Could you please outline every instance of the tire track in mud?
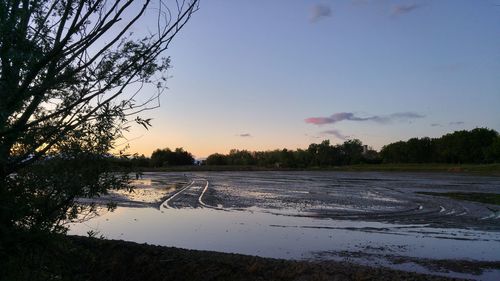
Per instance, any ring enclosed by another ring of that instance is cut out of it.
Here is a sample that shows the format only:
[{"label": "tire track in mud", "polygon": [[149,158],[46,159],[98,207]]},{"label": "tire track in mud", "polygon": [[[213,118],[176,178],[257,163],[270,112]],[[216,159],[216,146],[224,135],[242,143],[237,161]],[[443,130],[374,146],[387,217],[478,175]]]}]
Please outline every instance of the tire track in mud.
[{"label": "tire track in mud", "polygon": [[[163,207],[170,208],[209,208],[219,210],[242,210],[254,206],[271,213],[281,214],[280,209],[287,208],[292,212],[286,211],[289,216],[375,221],[393,223],[429,225],[431,227],[444,227],[459,228],[463,226],[493,230],[500,229],[500,209],[482,204],[416,193],[428,189],[430,184],[423,184],[421,179],[415,182],[407,178],[400,181],[386,179],[347,181],[343,178],[316,177],[312,174],[307,175],[312,178],[305,180],[295,175],[259,173],[255,174],[242,174],[231,174],[212,175],[210,182],[202,175],[193,177],[191,185],[184,188],[167,199]],[[437,181],[435,190],[453,191],[455,187],[450,183]]]},{"label": "tire track in mud", "polygon": [[166,208],[171,208],[171,206],[169,204],[170,200],[171,201],[180,194],[193,185],[194,181],[193,179],[186,187],[184,187],[179,191],[175,193],[171,196],[166,199],[160,206]]},{"label": "tire track in mud", "polygon": [[[473,202],[453,200],[435,196],[415,194],[411,191],[406,193],[401,193],[398,199],[408,202],[413,207],[397,209],[392,211],[373,211],[364,213],[351,211],[343,212],[328,210],[312,210],[314,214],[305,216],[340,219],[367,220],[394,223],[415,224],[423,224],[435,227],[459,227],[465,225],[493,230],[500,228],[499,219],[499,210],[487,208],[480,204]],[[384,191],[379,194],[384,197]]]},{"label": "tire track in mud", "polygon": [[225,210],[224,208],[216,206],[213,206],[205,203],[202,198],[205,194],[208,189],[209,185],[209,181],[207,180],[206,179],[206,184],[203,190],[198,199],[198,203],[202,206],[206,208],[209,208],[219,210]]},{"label": "tire track in mud", "polygon": [[174,208],[195,208],[202,207],[221,210],[223,209],[216,206],[212,206],[208,204],[203,201],[203,197],[208,190],[209,186],[209,180],[202,178],[196,178],[191,180],[190,184],[180,190],[165,200],[161,205],[162,207],[167,209]]},{"label": "tire track in mud", "polygon": [[[428,225],[434,227],[460,228],[464,226],[489,230],[500,230],[500,209],[494,206],[490,206],[475,202],[453,200],[448,198],[421,194],[416,192],[432,190],[446,192],[454,191],[463,192],[472,189],[479,191],[491,189],[495,181],[489,184],[483,183],[479,186],[465,187],[464,179],[458,177],[452,180],[447,178],[437,179],[421,177],[410,178],[399,176],[400,180],[394,180],[385,174],[375,174],[378,178],[364,178],[353,180],[347,180],[342,176],[308,173],[306,179],[297,174],[285,173],[274,174],[264,173],[247,175],[235,174],[216,176],[212,178],[215,191],[215,200],[234,209],[239,208],[243,209],[254,206],[275,214],[281,214],[281,209],[287,209],[286,215],[290,216],[375,221],[391,223],[414,224]],[[454,182],[460,182],[457,188]]]},{"label": "tire track in mud", "polygon": [[409,209],[401,209],[390,212],[375,212],[359,215],[357,219],[372,219],[380,221],[403,223],[413,223],[426,224],[437,227],[442,226],[455,227],[463,225],[478,226],[490,229],[499,229],[498,221],[491,220],[485,224],[484,222],[478,224],[478,220],[484,217],[492,218],[491,214],[496,212],[477,202],[463,201],[429,195],[418,194],[414,191],[421,191],[419,190],[410,189],[408,190],[402,189],[397,193],[383,192],[379,195],[390,197],[396,195],[395,198],[404,201],[413,206],[419,206]]}]

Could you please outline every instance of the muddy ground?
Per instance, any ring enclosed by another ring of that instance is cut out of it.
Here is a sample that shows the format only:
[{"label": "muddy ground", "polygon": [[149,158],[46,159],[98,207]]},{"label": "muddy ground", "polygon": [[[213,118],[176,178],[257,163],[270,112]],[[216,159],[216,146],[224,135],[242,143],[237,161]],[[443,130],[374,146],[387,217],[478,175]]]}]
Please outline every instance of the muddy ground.
[{"label": "muddy ground", "polygon": [[226,208],[246,208],[254,206],[279,213],[285,209],[291,215],[325,217],[337,219],[362,220],[412,224],[426,224],[430,226],[456,228],[474,228],[488,230],[500,230],[500,206],[460,200],[456,200],[444,197],[420,194],[417,192],[465,192],[500,193],[500,178],[444,174],[357,172],[267,172],[241,173],[228,172],[213,174],[196,174],[192,176],[202,176],[210,181],[211,192],[207,193],[205,201],[214,205],[221,205]]},{"label": "muddy ground", "polygon": [[156,246],[120,241],[113,241],[72,237],[75,250],[79,248],[94,259],[83,260],[83,265],[80,271],[89,272],[86,280],[151,280],[187,280],[191,281],[204,280],[288,280],[380,280],[459,280],[454,279],[394,270],[355,265],[350,263],[329,261],[319,262],[305,262],[281,260],[234,254],[228,254],[205,251],[198,251]]},{"label": "muddy ground", "polygon": [[[247,172],[145,173],[142,179],[135,182],[136,188],[133,194],[118,193],[99,199],[101,203],[111,200],[117,202],[119,206],[156,208],[162,212],[167,209],[189,209],[208,208],[225,211],[254,211],[286,216],[319,218],[350,221],[387,223],[395,226],[386,228],[354,227],[353,231],[382,234],[418,236],[424,237],[429,236],[440,239],[467,240],[474,241],[486,237],[470,235],[468,231],[479,231],[486,234],[488,243],[500,243],[500,206],[424,194],[420,192],[500,193],[500,177],[476,176],[451,174],[421,173],[347,172],[320,171],[316,172]],[[485,280],[494,280],[494,275],[500,272],[500,255],[492,260],[485,260],[480,256],[472,256],[465,259],[443,259],[421,258],[400,254],[412,249],[393,249],[388,245],[361,246],[357,251],[327,250],[315,253],[315,261],[330,262],[334,260],[379,267],[388,266],[403,269],[406,264],[417,265],[417,271],[438,273],[457,272],[482,279],[483,271],[494,270]],[[270,225],[270,227],[291,227],[280,225]],[[335,230],[335,226],[320,227]],[[344,231],[350,227],[341,227]],[[410,270],[416,270],[414,265]]]}]

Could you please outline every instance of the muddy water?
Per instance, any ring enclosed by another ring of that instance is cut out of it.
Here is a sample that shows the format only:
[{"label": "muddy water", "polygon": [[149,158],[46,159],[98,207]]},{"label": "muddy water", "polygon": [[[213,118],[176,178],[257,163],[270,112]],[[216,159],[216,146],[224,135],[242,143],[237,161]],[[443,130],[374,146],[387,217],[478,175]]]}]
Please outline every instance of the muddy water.
[{"label": "muddy water", "polygon": [[[97,231],[106,238],[118,239],[184,248],[238,253],[278,258],[317,260],[345,260],[365,264],[482,280],[499,280],[500,272],[495,266],[481,264],[481,262],[500,262],[500,219],[495,215],[500,209],[496,206],[416,194],[420,191],[449,191],[500,192],[500,179],[492,177],[477,177],[456,175],[388,173],[287,172],[227,173],[147,173],[136,189],[147,188],[146,204],[141,208],[131,207],[124,202],[113,212],[103,212],[99,217],[71,226],[70,234],[84,235],[90,230]],[[460,261],[477,264],[474,268],[484,269],[474,272],[461,270]],[[141,198],[137,194],[133,202],[140,202]]]}]

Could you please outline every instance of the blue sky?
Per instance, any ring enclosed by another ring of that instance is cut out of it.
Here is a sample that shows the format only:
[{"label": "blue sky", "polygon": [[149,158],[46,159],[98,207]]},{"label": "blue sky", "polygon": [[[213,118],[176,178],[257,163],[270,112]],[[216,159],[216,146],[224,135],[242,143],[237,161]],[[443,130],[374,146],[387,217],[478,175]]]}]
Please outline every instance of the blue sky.
[{"label": "blue sky", "polygon": [[455,130],[489,127],[500,131],[500,0],[429,0],[399,1],[371,0],[305,1],[280,0],[268,1],[211,0],[201,2],[200,8],[172,44],[167,52],[173,58],[168,90],[161,100],[161,107],[144,115],[153,118],[153,127],[148,131],[138,128],[128,133],[130,151],[148,155],[156,148],[183,147],[198,157],[205,157],[214,152],[226,153],[232,148],[259,150],[282,148],[306,148],[310,143],[328,139],[333,143],[340,143],[349,138],[356,138],[377,149],[390,142],[413,137],[436,137]]}]

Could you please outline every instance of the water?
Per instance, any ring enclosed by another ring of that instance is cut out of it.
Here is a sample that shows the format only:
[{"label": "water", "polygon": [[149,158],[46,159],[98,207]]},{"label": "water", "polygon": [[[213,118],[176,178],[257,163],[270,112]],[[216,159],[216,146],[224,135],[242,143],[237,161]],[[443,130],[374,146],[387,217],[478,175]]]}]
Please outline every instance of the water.
[{"label": "water", "polygon": [[[182,248],[254,255],[276,258],[316,260],[330,259],[345,260],[372,265],[383,265],[401,269],[485,280],[498,280],[500,270],[487,270],[481,275],[456,272],[441,272],[416,264],[417,259],[431,260],[435,259],[450,260],[500,261],[500,232],[490,226],[500,223],[499,219],[487,219],[489,227],[484,229],[465,224],[454,227],[437,227],[435,222],[444,219],[457,219],[457,214],[432,209],[432,204],[421,203],[419,197],[411,192],[406,192],[408,185],[403,189],[395,191],[393,186],[383,193],[379,176],[375,185],[365,184],[362,190],[351,190],[350,194],[360,193],[363,198],[362,215],[369,212],[370,216],[352,217],[352,213],[359,214],[355,199],[346,200],[353,211],[343,209],[341,204],[337,204],[337,208],[330,208],[333,199],[325,197],[319,201],[316,195],[322,189],[332,192],[331,181],[325,173],[320,174],[322,180],[318,181],[318,174],[312,173],[309,179],[305,173],[296,174],[301,177],[295,181],[293,172],[281,177],[279,173],[248,173],[251,179],[245,184],[244,173],[234,173],[227,177],[225,173],[202,173],[187,176],[186,189],[170,200],[169,196],[179,192],[180,188],[157,200],[157,205],[148,192],[146,208],[119,207],[113,212],[102,211],[101,215],[88,221],[71,225],[70,234],[85,235],[90,230],[97,231],[106,238]],[[482,215],[482,204],[449,202],[441,197],[436,204],[452,209],[465,208],[470,212],[460,217],[474,216],[476,207]],[[181,180],[180,175],[173,173],[161,174],[155,173],[145,177]],[[477,178],[486,189],[494,189],[495,179]],[[413,216],[412,220],[400,218],[403,211],[413,204],[418,206],[406,216]],[[434,174],[430,179],[439,183],[441,188],[451,181],[448,176],[436,179]],[[314,182],[315,195],[310,195],[302,181]],[[279,184],[273,185],[273,178],[278,182],[288,179],[287,189],[282,189]],[[368,208],[367,200],[376,200],[375,208]],[[365,183],[367,174],[352,174],[352,178],[363,176]],[[298,183],[302,188],[293,187],[290,193],[290,186]],[[301,203],[315,201],[306,207]],[[390,178],[390,174],[383,174],[382,178]],[[393,211],[390,216],[386,214],[388,209]],[[402,257],[404,262],[393,260]],[[157,188],[165,191],[160,183]],[[429,221],[417,223],[423,218]],[[337,214],[343,219],[334,219]],[[339,197],[338,191],[332,198]],[[172,184],[165,180],[164,184]]]}]

